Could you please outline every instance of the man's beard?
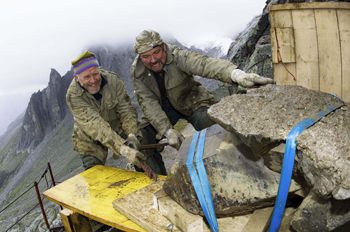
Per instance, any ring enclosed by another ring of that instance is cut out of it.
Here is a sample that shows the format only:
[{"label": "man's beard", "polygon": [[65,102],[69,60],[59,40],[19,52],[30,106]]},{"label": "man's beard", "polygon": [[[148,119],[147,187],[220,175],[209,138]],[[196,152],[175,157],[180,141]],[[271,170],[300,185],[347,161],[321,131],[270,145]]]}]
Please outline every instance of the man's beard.
[{"label": "man's beard", "polygon": [[[157,60],[157,61],[153,63],[151,61],[150,64],[151,70],[158,73],[161,72],[164,66],[164,65],[160,59]],[[153,65],[157,65],[158,64],[162,64],[159,66],[155,69],[154,70]]]}]

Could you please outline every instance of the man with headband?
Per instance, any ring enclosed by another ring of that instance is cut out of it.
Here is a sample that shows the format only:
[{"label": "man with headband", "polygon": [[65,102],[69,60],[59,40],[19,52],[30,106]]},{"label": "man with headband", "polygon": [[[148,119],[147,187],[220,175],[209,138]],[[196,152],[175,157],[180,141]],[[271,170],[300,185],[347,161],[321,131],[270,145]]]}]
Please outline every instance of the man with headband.
[{"label": "man with headband", "polygon": [[[138,119],[135,107],[131,103],[130,98],[126,91],[123,83],[117,74],[100,69],[99,64],[95,55],[88,51],[86,51],[71,63],[74,71],[74,77],[67,91],[66,100],[69,107],[74,117],[74,131],[72,137],[75,149],[80,155],[85,169],[91,168],[96,165],[104,165],[106,161],[109,149],[114,153],[113,158],[119,158],[119,154],[125,156],[135,167],[137,171],[142,171],[141,165],[138,159],[146,160],[146,156],[141,153],[137,150],[129,147],[128,144],[132,143],[136,148],[140,146],[140,141],[144,144],[148,144],[147,137],[143,135],[139,126]],[[165,168],[159,153],[147,158],[147,163],[157,174],[165,174]],[[160,162],[156,159],[160,157]]]}]

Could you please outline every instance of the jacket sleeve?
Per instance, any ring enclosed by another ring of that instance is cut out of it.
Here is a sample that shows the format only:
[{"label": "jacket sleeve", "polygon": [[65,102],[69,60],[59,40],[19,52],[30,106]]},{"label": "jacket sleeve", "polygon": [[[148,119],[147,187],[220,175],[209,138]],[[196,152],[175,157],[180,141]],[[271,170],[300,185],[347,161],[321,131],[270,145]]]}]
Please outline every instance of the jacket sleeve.
[{"label": "jacket sleeve", "polygon": [[94,140],[98,141],[111,150],[116,154],[120,154],[119,150],[121,145],[123,144],[125,140],[121,138],[99,114],[98,110],[93,109],[83,97],[77,96],[73,93],[68,93],[66,97],[67,103],[74,117],[76,125],[81,128],[84,132]]},{"label": "jacket sleeve", "polygon": [[163,136],[168,129],[173,128],[167,116],[161,107],[159,98],[140,80],[137,78],[132,78],[134,83],[134,87],[137,94],[138,101],[141,108],[145,116],[153,127],[158,131],[156,138],[161,140]]},{"label": "jacket sleeve", "polygon": [[237,68],[237,66],[230,62],[225,60],[209,57],[205,55],[196,52],[192,52],[185,50],[180,49],[175,47],[173,54],[174,54],[174,59],[180,69],[185,72],[189,75],[196,75],[207,78],[211,79],[215,79],[226,83],[231,84],[235,83],[231,80],[231,74],[233,70]]},{"label": "jacket sleeve", "polygon": [[117,96],[116,98],[120,100],[116,106],[116,111],[120,114],[122,126],[123,130],[126,135],[130,134],[130,133],[138,135],[142,137],[142,134],[139,126],[137,113],[135,108],[131,103],[130,97],[129,96],[126,91],[125,87],[122,81],[118,78],[117,81]]}]

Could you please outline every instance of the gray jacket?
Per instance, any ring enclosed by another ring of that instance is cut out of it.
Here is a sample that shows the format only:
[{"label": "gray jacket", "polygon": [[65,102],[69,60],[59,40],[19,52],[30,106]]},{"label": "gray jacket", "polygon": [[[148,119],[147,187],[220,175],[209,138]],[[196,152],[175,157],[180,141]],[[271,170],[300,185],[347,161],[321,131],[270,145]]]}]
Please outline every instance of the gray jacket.
[{"label": "gray jacket", "polygon": [[[205,55],[194,52],[183,50],[174,45],[166,44],[166,63],[163,69],[165,72],[165,87],[170,102],[175,109],[185,115],[189,116],[200,107],[212,105],[215,101],[214,96],[199,83],[194,79],[194,75],[198,75],[204,77],[212,79],[216,79],[226,83],[232,84],[231,75],[232,71],[237,68],[234,64],[228,61],[209,57]],[[157,83],[151,71],[146,68],[138,55],[135,59],[130,70],[131,80],[133,82],[139,103],[144,114],[144,118],[158,131],[157,138],[161,139],[165,132],[172,127],[165,113],[162,109],[161,96]]]}]

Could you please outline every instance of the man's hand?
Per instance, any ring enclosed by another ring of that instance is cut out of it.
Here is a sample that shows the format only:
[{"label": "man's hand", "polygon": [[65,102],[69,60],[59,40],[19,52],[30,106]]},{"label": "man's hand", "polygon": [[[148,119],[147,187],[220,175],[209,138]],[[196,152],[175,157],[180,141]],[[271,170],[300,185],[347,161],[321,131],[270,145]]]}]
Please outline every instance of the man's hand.
[{"label": "man's hand", "polygon": [[136,135],[134,134],[129,134],[124,144],[127,146],[137,150],[139,150],[139,149],[141,145]]},{"label": "man's hand", "polygon": [[168,129],[164,135],[168,139],[169,143],[169,145],[173,147],[178,150],[180,148],[183,141],[185,139],[183,135],[179,132],[173,129]]},{"label": "man's hand", "polygon": [[263,77],[258,75],[254,73],[246,73],[243,71],[239,69],[236,69],[232,71],[231,76],[232,81],[243,87],[248,88],[252,87],[257,84],[261,85],[270,84],[275,84],[275,81],[270,78]]},{"label": "man's hand", "polygon": [[140,152],[132,148],[125,145],[121,145],[120,150],[120,154],[124,156],[128,159],[128,161],[140,168],[142,168],[141,164],[138,159],[144,160],[145,162],[146,158],[141,152]]}]

